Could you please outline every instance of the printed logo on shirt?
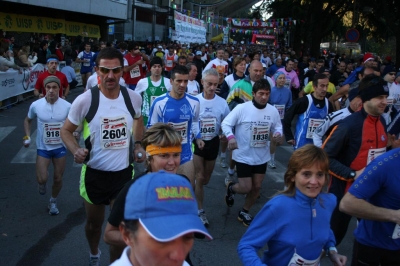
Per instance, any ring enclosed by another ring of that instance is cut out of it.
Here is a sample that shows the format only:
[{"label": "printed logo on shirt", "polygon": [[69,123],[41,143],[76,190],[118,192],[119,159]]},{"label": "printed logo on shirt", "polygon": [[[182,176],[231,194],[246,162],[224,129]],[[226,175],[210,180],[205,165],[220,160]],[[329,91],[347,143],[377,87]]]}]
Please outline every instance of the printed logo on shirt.
[{"label": "printed logo on shirt", "polygon": [[180,109],[185,115],[190,111],[190,109],[185,103]]},{"label": "printed logo on shirt", "polygon": [[205,112],[212,112],[212,107],[206,107],[205,110]]},{"label": "printed logo on shirt", "polygon": [[154,94],[156,90],[156,88],[155,87],[151,87],[149,88],[152,95],[154,95]]}]

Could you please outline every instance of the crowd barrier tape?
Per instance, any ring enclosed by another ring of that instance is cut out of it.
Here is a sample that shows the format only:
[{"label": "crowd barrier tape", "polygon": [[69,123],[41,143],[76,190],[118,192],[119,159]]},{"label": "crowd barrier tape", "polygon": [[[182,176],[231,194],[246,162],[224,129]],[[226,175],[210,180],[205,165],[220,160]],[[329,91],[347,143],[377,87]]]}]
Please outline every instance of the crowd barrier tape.
[{"label": "crowd barrier tape", "polygon": [[[0,101],[29,92],[34,90],[35,85],[39,75],[46,71],[46,68],[44,64],[36,64],[32,67],[26,68],[21,68],[20,70],[8,69],[6,72],[0,71]],[[80,64],[74,63],[73,67],[75,70],[77,76],[78,86],[82,85],[80,73]],[[60,66],[65,65],[65,62],[60,62]]]}]

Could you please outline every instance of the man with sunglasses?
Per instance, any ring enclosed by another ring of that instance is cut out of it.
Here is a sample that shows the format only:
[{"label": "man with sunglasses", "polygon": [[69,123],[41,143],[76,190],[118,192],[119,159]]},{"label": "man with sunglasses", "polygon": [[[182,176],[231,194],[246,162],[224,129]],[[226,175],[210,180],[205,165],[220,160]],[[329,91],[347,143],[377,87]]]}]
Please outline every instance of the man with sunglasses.
[{"label": "man with sunglasses", "polygon": [[139,81],[144,75],[143,68],[142,66],[144,62],[143,58],[143,54],[140,51],[138,45],[134,42],[130,42],[128,45],[128,52],[124,57],[124,69],[123,67],[124,74],[123,76],[128,88],[134,91]]},{"label": "man with sunglasses", "polygon": [[[133,178],[133,157],[138,162],[142,162],[145,158],[145,153],[141,145],[144,129],[141,113],[142,98],[135,92],[118,84],[123,72],[123,56],[116,48],[105,48],[97,55],[96,64],[98,69],[99,85],[78,96],[73,103],[68,116],[61,131],[61,136],[63,141],[74,156],[74,162],[83,163],[80,184],[80,193],[84,200],[87,219],[85,229],[87,238],[90,248],[90,265],[99,265],[100,256],[99,243],[102,232],[102,226],[104,221],[105,205],[112,205],[119,192],[127,182]],[[81,148],[73,135],[77,127],[83,123],[83,134],[86,148]]]},{"label": "man with sunglasses", "polygon": [[339,211],[339,204],[342,198],[351,185],[358,177],[364,178],[364,170],[367,165],[377,157],[386,152],[386,146],[391,145],[386,132],[386,124],[382,115],[387,105],[387,99],[389,92],[386,82],[373,74],[365,76],[360,82],[358,90],[358,94],[362,101],[363,105],[361,111],[356,112],[346,118],[334,128],[326,140],[323,146],[329,157],[330,167],[330,172],[332,179],[329,189],[329,192],[337,196],[337,206],[332,214],[331,223],[331,227],[335,236],[338,245],[340,244],[346,233],[351,216]]},{"label": "man with sunglasses", "polygon": [[57,70],[57,68],[59,64],[58,57],[55,55],[51,55],[47,60],[47,71],[38,76],[37,82],[36,82],[34,91],[34,95],[40,98],[44,97],[46,95],[46,91],[44,85],[44,81],[47,77],[51,76],[55,76],[59,79],[61,83],[60,84],[59,97],[63,99],[65,99],[69,93],[69,84],[67,78],[65,74]]}]

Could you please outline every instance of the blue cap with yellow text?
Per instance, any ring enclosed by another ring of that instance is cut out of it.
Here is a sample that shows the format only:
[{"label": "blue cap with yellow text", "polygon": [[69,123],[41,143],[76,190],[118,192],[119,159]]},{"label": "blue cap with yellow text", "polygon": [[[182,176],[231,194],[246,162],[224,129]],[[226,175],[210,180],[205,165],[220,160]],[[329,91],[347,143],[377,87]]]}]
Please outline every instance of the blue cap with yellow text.
[{"label": "blue cap with yellow text", "polygon": [[154,239],[161,242],[167,242],[189,233],[201,234],[211,239],[213,239],[204,226],[199,218],[197,210],[197,205],[194,192],[190,183],[185,177],[161,171],[156,173],[151,173],[141,177],[130,186],[126,199],[124,215],[125,220],[138,220],[149,235]]}]

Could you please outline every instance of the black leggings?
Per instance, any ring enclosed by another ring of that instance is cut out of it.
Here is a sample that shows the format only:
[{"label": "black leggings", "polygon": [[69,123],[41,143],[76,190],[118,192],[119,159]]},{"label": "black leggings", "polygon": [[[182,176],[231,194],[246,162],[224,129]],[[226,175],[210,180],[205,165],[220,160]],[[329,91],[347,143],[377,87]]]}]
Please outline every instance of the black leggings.
[{"label": "black leggings", "polygon": [[400,250],[387,250],[379,248],[367,246],[360,243],[355,240],[353,247],[353,251],[352,266],[400,266]]}]

